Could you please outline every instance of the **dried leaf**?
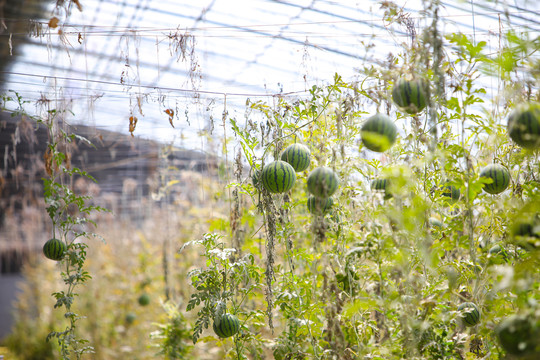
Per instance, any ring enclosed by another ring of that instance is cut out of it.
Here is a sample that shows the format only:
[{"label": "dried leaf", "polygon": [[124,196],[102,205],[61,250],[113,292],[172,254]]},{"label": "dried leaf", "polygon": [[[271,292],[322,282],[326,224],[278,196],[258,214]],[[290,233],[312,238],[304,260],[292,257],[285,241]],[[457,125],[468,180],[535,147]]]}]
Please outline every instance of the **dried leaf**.
[{"label": "dried leaf", "polygon": [[54,28],[58,27],[58,24],[60,20],[56,17],[53,17],[49,20],[48,25],[50,28]]},{"label": "dried leaf", "polygon": [[50,148],[47,148],[47,149],[43,156],[45,163],[45,167],[46,173],[50,176],[54,175],[53,174],[52,166],[53,160],[52,152]]},{"label": "dried leaf", "polygon": [[174,128],[173,121],[174,114],[174,110],[170,109],[166,109],[164,112],[169,116],[169,121],[170,125]]},{"label": "dried leaf", "polygon": [[133,133],[135,130],[138,119],[136,117],[132,116],[130,116],[129,121],[129,132],[131,133],[132,137],[134,136]]}]

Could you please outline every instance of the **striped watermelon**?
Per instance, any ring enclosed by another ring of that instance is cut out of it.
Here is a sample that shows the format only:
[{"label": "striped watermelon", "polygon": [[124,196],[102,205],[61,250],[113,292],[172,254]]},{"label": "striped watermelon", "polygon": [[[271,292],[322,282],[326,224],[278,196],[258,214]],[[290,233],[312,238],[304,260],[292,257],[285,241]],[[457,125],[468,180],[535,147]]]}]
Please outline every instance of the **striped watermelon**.
[{"label": "striped watermelon", "polygon": [[226,338],[230,337],[234,335],[239,331],[240,325],[240,321],[236,316],[229,313],[225,313],[218,319],[214,319],[213,328],[214,332],[221,338]]},{"label": "striped watermelon", "polygon": [[300,144],[292,144],[287,147],[283,152],[281,156],[281,160],[285,161],[291,165],[295,170],[297,172],[301,172],[305,170],[309,167],[310,163],[310,151],[308,147],[304,145]]},{"label": "striped watermelon", "polygon": [[137,317],[135,313],[131,312],[128,312],[125,317],[125,320],[127,324],[133,324]]},{"label": "striped watermelon", "polygon": [[509,136],[516,144],[524,148],[533,149],[540,147],[540,104],[536,103],[525,103],[517,106],[508,118],[507,129]]},{"label": "striped watermelon", "polygon": [[501,345],[507,353],[519,356],[528,354],[533,352],[536,350],[540,355],[540,340],[540,328],[535,324],[533,319],[530,319],[523,315],[512,315],[503,321],[496,327],[495,331]]},{"label": "striped watermelon", "polygon": [[458,311],[460,311],[460,318],[463,323],[467,326],[473,326],[477,325],[480,321],[480,313],[478,308],[475,303],[470,302],[466,302],[458,305]]},{"label": "striped watermelon", "polygon": [[320,215],[328,213],[331,208],[333,205],[333,198],[329,197],[330,198],[319,198],[314,196],[310,196],[307,201],[307,205],[308,211],[312,214]]},{"label": "striped watermelon", "polygon": [[393,195],[391,194],[389,190],[390,186],[390,181],[387,179],[376,179],[371,182],[371,188],[378,191],[383,191],[384,193],[384,199],[387,199],[392,198]]},{"label": "striped watermelon", "polygon": [[483,168],[480,173],[480,177],[494,180],[491,182],[493,183],[484,184],[483,190],[490,194],[498,194],[502,192],[507,188],[510,183],[510,173],[507,168],[499,164],[490,164]]},{"label": "striped watermelon", "polygon": [[450,199],[447,200],[451,203],[454,203],[459,200],[460,196],[460,192],[459,188],[458,188],[453,185],[447,185],[443,187],[443,191],[441,195]]},{"label": "striped watermelon", "polygon": [[493,264],[501,264],[505,262],[508,258],[508,255],[506,251],[501,245],[497,244],[491,247],[488,252],[488,260]]},{"label": "striped watermelon", "polygon": [[149,305],[150,301],[151,300],[149,295],[146,293],[144,293],[139,296],[138,301],[139,305],[144,306],[145,306]]},{"label": "striped watermelon", "polygon": [[363,145],[370,150],[377,152],[383,152],[387,150],[395,143],[397,135],[397,128],[393,121],[385,115],[380,113],[378,113],[367,119],[361,129],[361,136]]},{"label": "striped watermelon", "polygon": [[421,80],[411,80],[399,79],[394,86],[392,90],[392,98],[394,102],[401,110],[411,114],[416,114],[421,111],[426,107],[426,93],[424,85]]},{"label": "striped watermelon", "polygon": [[43,248],[43,252],[46,257],[52,260],[59,261],[57,260],[62,260],[67,249],[66,245],[63,241],[54,238],[49,240],[44,244]]},{"label": "striped watermelon", "polygon": [[339,181],[337,176],[333,170],[327,167],[318,167],[309,174],[307,181],[307,187],[309,192],[316,197],[321,198],[328,198],[335,193],[339,185]]},{"label": "striped watermelon", "polygon": [[281,193],[289,191],[293,186],[295,182],[296,178],[296,174],[294,168],[288,163],[284,161],[277,160],[265,165],[261,173],[262,183],[267,190],[272,193]]},{"label": "striped watermelon", "polygon": [[513,224],[510,230],[511,234],[514,239],[514,243],[518,245],[522,248],[526,250],[531,250],[540,249],[540,222],[538,218],[534,218],[530,220],[523,219]]},{"label": "striped watermelon", "polygon": [[261,184],[261,171],[257,169],[254,169],[251,178],[253,186],[258,189]]}]

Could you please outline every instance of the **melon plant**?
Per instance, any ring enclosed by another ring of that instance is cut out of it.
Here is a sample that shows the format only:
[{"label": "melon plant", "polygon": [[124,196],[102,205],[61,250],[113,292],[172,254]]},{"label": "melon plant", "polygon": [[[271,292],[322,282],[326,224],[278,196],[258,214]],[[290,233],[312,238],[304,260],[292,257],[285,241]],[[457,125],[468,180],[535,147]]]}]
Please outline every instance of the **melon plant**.
[{"label": "melon plant", "polygon": [[390,181],[387,179],[376,179],[371,182],[371,188],[374,190],[380,191],[384,192],[384,199],[387,199],[392,198],[393,195],[391,194],[389,190],[390,186]]},{"label": "melon plant", "polygon": [[490,194],[498,194],[506,190],[510,183],[510,173],[507,168],[499,164],[490,164],[483,168],[480,173],[481,178],[491,179],[493,182],[484,184],[483,189],[486,192]]},{"label": "melon plant", "polygon": [[309,174],[307,181],[307,186],[309,193],[316,197],[321,198],[327,198],[333,195],[337,189],[339,185],[339,180],[337,176],[333,170],[327,167],[318,167]]},{"label": "melon plant", "polygon": [[45,256],[49,259],[57,261],[62,260],[63,257],[67,248],[64,242],[56,238],[52,238],[45,243],[43,247],[43,252]]},{"label": "melon plant", "polygon": [[426,107],[426,90],[422,81],[417,79],[413,80],[399,79],[395,84],[392,90],[392,98],[395,104],[402,110],[412,115],[416,114],[421,111]]},{"label": "melon plant", "polygon": [[387,150],[395,143],[397,136],[397,128],[393,121],[388,116],[378,113],[366,120],[361,129],[361,139],[364,146],[370,150],[377,152],[383,152]]},{"label": "melon plant", "polygon": [[540,355],[540,349],[538,348],[540,345],[540,330],[533,320],[523,315],[511,315],[511,316],[502,321],[495,329],[499,342],[506,352],[513,355],[520,356],[530,353],[536,350]]},{"label": "melon plant", "polygon": [[307,200],[307,205],[308,211],[312,214],[318,215],[322,215],[328,213],[333,205],[333,197],[323,198],[316,197],[312,195]]},{"label": "melon plant", "polygon": [[460,318],[463,324],[470,327],[477,325],[480,321],[480,312],[478,308],[474,303],[470,302],[466,302],[459,305],[457,309],[460,313]]},{"label": "melon plant", "polygon": [[278,160],[265,165],[261,173],[262,183],[265,189],[272,193],[283,193],[289,191],[293,186],[295,182],[296,178],[296,174],[294,168],[288,163],[284,161]]},{"label": "melon plant", "polygon": [[309,167],[310,163],[310,151],[308,147],[302,144],[296,144],[289,145],[283,152],[281,156],[281,160],[285,161],[293,167],[296,172],[301,172],[305,170]]},{"label": "melon plant", "polygon": [[524,103],[517,106],[511,113],[508,118],[507,127],[508,135],[515,143],[521,147],[529,149],[534,149],[540,147],[540,104],[536,103]]},{"label": "melon plant", "polygon": [[240,325],[240,321],[236,316],[229,313],[226,313],[218,318],[214,319],[213,328],[214,332],[221,338],[226,338],[230,337],[234,335],[239,331]]}]

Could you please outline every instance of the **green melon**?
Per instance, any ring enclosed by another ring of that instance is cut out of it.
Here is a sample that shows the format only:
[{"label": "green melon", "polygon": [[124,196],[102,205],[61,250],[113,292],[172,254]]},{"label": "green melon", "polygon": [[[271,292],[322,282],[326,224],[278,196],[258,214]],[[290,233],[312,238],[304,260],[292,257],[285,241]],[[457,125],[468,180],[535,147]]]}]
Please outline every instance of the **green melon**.
[{"label": "green melon", "polygon": [[312,214],[318,215],[322,215],[328,213],[333,205],[333,198],[329,197],[330,198],[319,198],[314,196],[310,196],[307,201],[307,205],[308,211]]},{"label": "green melon", "polygon": [[442,190],[442,194],[441,195],[447,198],[450,203],[454,203],[458,201],[460,197],[460,189],[453,185],[445,185]]},{"label": "green melon", "polygon": [[524,148],[533,149],[540,147],[540,104],[536,103],[524,103],[517,106],[508,117],[507,130],[510,138],[518,145]]},{"label": "green melon", "polygon": [[133,324],[137,317],[135,313],[131,312],[128,312],[125,317],[125,320],[128,325]]},{"label": "green melon", "polygon": [[395,143],[397,136],[397,128],[393,121],[385,115],[380,113],[379,112],[366,120],[361,129],[361,139],[364,146],[370,150],[377,152],[383,152],[387,150]]},{"label": "green melon", "polygon": [[507,261],[508,258],[508,254],[502,245],[496,244],[489,249],[488,254],[488,259],[491,264],[502,264]]},{"label": "green melon", "polygon": [[281,156],[281,160],[285,161],[291,165],[295,170],[297,172],[301,172],[305,170],[309,167],[310,163],[310,151],[308,147],[304,145],[300,144],[292,144],[287,147],[283,152]]},{"label": "green melon", "polygon": [[49,240],[44,244],[43,248],[43,252],[46,257],[52,260],[58,261],[63,259],[65,253],[67,249],[66,245],[63,241],[54,238]]},{"label": "green melon", "polygon": [[261,171],[257,169],[254,169],[251,177],[252,183],[254,186],[254,187],[258,189],[261,184]]},{"label": "green melon", "polygon": [[531,250],[540,249],[540,221],[536,217],[529,220],[526,219],[518,221],[511,226],[510,231],[513,238],[515,244],[526,250]]},{"label": "green melon", "polygon": [[434,217],[430,217],[428,220],[429,223],[432,228],[437,228],[441,229],[443,226],[443,222],[438,219]]},{"label": "green melon", "polygon": [[493,181],[488,184],[484,184],[483,189],[486,192],[490,194],[498,194],[506,190],[510,183],[510,173],[507,168],[499,164],[490,164],[483,168],[480,173],[481,178],[491,179]]},{"label": "green melon", "polygon": [[467,326],[473,326],[477,325],[480,321],[480,312],[478,308],[474,303],[470,302],[466,302],[459,305],[457,309],[460,313],[460,318],[463,324]]},{"label": "green melon", "polygon": [[333,170],[327,167],[318,167],[309,174],[307,181],[307,187],[309,192],[314,196],[320,198],[328,198],[333,195],[338,188],[339,184],[339,180],[337,176]]},{"label": "green melon", "polygon": [[149,305],[150,301],[150,297],[147,293],[143,293],[143,294],[139,296],[138,301],[139,305],[144,306],[145,306]]},{"label": "green melon", "polygon": [[540,336],[540,330],[533,320],[521,315],[512,315],[500,323],[495,330],[500,343],[504,350],[510,354],[519,356],[528,354],[538,350],[540,355],[540,344],[539,340]]},{"label": "green melon", "polygon": [[392,90],[392,98],[394,102],[401,110],[411,114],[416,114],[421,111],[426,107],[426,93],[424,85],[421,80],[411,80],[399,79],[394,86]]},{"label": "green melon", "polygon": [[238,318],[234,315],[228,313],[224,313],[219,319],[214,319],[213,328],[214,332],[221,338],[227,338],[232,336],[236,334],[239,330],[240,326],[240,322]]},{"label": "green melon", "polygon": [[289,191],[293,186],[295,182],[296,178],[296,174],[294,168],[288,163],[284,161],[277,160],[265,165],[261,173],[262,183],[265,189],[272,193],[281,193]]},{"label": "green melon", "polygon": [[393,195],[389,192],[390,186],[390,180],[386,179],[376,179],[371,182],[371,187],[373,190],[380,191],[384,192],[384,199],[387,199],[392,198]]}]

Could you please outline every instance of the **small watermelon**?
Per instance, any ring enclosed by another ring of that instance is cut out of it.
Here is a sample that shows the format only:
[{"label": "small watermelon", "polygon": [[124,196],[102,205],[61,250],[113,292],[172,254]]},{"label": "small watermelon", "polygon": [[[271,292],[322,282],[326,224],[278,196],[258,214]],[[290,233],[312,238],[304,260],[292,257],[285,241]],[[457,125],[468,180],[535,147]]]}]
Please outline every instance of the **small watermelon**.
[{"label": "small watermelon", "polygon": [[379,191],[383,191],[384,193],[384,199],[387,199],[392,198],[393,195],[389,192],[390,186],[390,180],[386,179],[376,179],[371,182],[371,188],[374,190]]},{"label": "small watermelon", "polygon": [[261,184],[261,171],[257,169],[254,169],[251,177],[252,183],[254,186],[254,187],[258,189]]},{"label": "small watermelon", "polygon": [[213,325],[213,330],[219,337],[223,338],[227,338],[232,336],[236,334],[239,330],[240,326],[240,322],[238,318],[234,315],[228,313],[224,313],[219,319],[220,320],[215,319]]},{"label": "small watermelon", "polygon": [[328,213],[333,205],[333,198],[329,197],[330,198],[319,198],[314,196],[310,196],[307,201],[307,206],[308,210],[311,214],[322,215]]},{"label": "small watermelon", "polygon": [[150,301],[150,297],[147,293],[143,293],[145,294],[140,295],[138,299],[138,301],[139,305],[144,306],[145,306],[149,305]]},{"label": "small watermelon", "polygon": [[534,218],[530,220],[522,220],[517,222],[513,224],[510,230],[512,236],[515,244],[526,250],[531,250],[540,249],[540,223],[537,218]]},{"label": "small watermelon", "polygon": [[410,114],[416,114],[421,111],[426,107],[426,94],[425,87],[421,80],[411,80],[399,79],[394,86],[392,90],[392,98],[395,104],[402,110]]},{"label": "small watermelon", "polygon": [[370,150],[377,152],[383,152],[387,150],[395,143],[397,136],[397,128],[390,118],[383,114],[377,113],[366,120],[361,129],[361,136],[363,145]]},{"label": "small watermelon", "polygon": [[515,223],[512,227],[511,232],[514,237],[518,236],[525,237],[533,236],[535,235],[533,231],[533,224],[532,222],[524,221],[520,221]]},{"label": "small watermelon", "polygon": [[488,258],[491,264],[502,264],[507,261],[508,255],[506,251],[501,245],[497,244],[491,247],[488,252]]},{"label": "small watermelon", "polygon": [[283,152],[281,156],[281,160],[285,161],[293,167],[296,172],[301,172],[305,170],[309,167],[310,163],[310,151],[308,147],[304,145],[300,144],[292,144],[287,147]]},{"label": "small watermelon", "polygon": [[460,318],[463,323],[467,326],[471,327],[477,325],[480,321],[480,313],[478,308],[475,303],[470,302],[466,302],[459,305],[457,309],[460,311]]},{"label": "small watermelon", "polygon": [[62,260],[67,249],[66,245],[63,241],[54,238],[49,240],[44,244],[43,248],[43,252],[45,256],[49,259],[57,261]]},{"label": "small watermelon", "polygon": [[442,221],[437,218],[433,217],[430,217],[428,220],[429,223],[432,228],[437,228],[441,229],[443,226],[443,225]]},{"label": "small watermelon", "polygon": [[540,329],[535,325],[533,320],[521,315],[512,315],[500,323],[495,330],[500,343],[504,350],[510,354],[519,356],[528,354],[536,350],[540,353],[538,346],[540,346],[539,337],[540,339]]},{"label": "small watermelon", "polygon": [[510,173],[507,168],[501,165],[497,164],[490,164],[483,168],[480,173],[480,177],[483,178],[492,179],[492,182],[488,184],[484,184],[483,190],[490,194],[498,194],[502,192],[507,188],[510,183]]},{"label": "small watermelon", "polygon": [[128,325],[133,324],[137,317],[135,313],[131,312],[128,312],[125,317],[125,321]]},{"label": "small watermelon", "polygon": [[510,138],[518,145],[524,148],[533,149],[540,147],[540,104],[536,103],[525,103],[517,106],[508,117],[507,130]]},{"label": "small watermelon", "polygon": [[327,167],[318,167],[309,174],[307,181],[307,187],[309,192],[316,197],[323,198],[328,198],[335,193],[339,185],[339,181],[337,176],[333,170]]},{"label": "small watermelon", "polygon": [[262,183],[267,190],[272,193],[281,193],[289,191],[293,186],[296,180],[296,174],[294,168],[288,163],[284,161],[277,160],[265,165],[261,173]]},{"label": "small watermelon", "polygon": [[442,196],[447,197],[450,203],[454,203],[458,201],[460,197],[460,189],[453,185],[445,185],[443,188]]}]

